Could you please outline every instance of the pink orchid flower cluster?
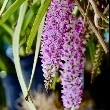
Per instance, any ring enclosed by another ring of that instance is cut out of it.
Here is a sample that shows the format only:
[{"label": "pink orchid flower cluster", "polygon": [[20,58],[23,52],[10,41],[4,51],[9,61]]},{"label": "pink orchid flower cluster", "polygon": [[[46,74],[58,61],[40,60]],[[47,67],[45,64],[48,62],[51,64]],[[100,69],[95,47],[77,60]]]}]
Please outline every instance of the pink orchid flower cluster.
[{"label": "pink orchid flower cluster", "polygon": [[47,14],[43,31],[43,35],[41,47],[41,52],[42,64],[45,80],[45,85],[46,89],[49,89],[52,83],[52,81],[57,74],[60,74],[61,78],[62,90],[62,99],[65,109],[65,110],[69,110],[73,107],[76,109],[78,109],[82,99],[83,87],[83,82],[84,62],[84,54],[85,50],[84,39],[83,34],[84,36],[84,23],[82,19],[80,18],[76,18],[72,13],[73,8],[74,10],[75,4],[73,1],[69,0],[52,0],[51,4],[48,10]]}]

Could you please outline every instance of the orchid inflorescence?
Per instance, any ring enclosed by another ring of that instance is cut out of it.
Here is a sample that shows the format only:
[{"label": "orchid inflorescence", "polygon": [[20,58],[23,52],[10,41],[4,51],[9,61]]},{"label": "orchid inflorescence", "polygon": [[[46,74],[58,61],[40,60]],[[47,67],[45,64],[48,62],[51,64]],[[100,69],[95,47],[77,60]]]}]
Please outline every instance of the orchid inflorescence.
[{"label": "orchid inflorescence", "polygon": [[64,0],[53,0],[48,10],[44,27],[43,34],[42,42],[41,47],[41,52],[42,64],[45,80],[45,86],[47,90],[51,87],[52,81],[57,74],[60,74],[61,78],[61,82],[63,90],[61,91],[62,93],[63,105],[64,103],[65,109],[69,109],[73,107],[77,109],[78,107],[79,109],[79,104],[81,103],[81,99],[83,91],[83,81],[84,61],[84,56],[85,48],[83,35],[84,33],[84,23],[82,19],[83,18],[76,18],[73,14],[72,16],[72,11],[75,6],[75,3],[70,1]]}]

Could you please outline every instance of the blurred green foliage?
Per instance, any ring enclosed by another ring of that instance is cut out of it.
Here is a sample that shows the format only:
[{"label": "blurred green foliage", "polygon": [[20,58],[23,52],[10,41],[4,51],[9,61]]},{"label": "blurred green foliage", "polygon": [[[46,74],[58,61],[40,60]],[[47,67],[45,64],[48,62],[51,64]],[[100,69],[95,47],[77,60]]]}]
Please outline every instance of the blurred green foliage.
[{"label": "blurred green foliage", "polygon": [[[12,37],[13,31],[12,26],[16,20],[16,19],[18,16],[17,11],[16,13],[9,17],[9,19],[2,25],[0,25],[0,71],[6,71],[7,74],[11,74],[15,73],[15,70],[14,65],[11,61],[6,55],[6,50],[8,46],[12,44]],[[6,9],[8,9],[10,6],[14,1],[15,0],[10,0],[7,5]],[[4,0],[1,0],[0,3],[0,9],[2,5]]]},{"label": "blurred green foliage", "polygon": [[[5,23],[2,23],[0,26],[0,71],[6,71],[7,74],[10,74],[15,73],[15,69],[13,64],[10,59],[6,56],[6,48],[10,45],[12,45],[12,40],[14,29],[15,28],[18,17],[19,12],[19,8],[21,4],[22,4],[24,0],[9,0],[5,10],[3,14],[0,18],[0,22],[5,21]],[[23,48],[23,43],[25,46],[25,42],[27,38],[27,36],[28,36],[31,29],[32,24],[35,18],[37,12],[40,5],[40,0],[36,3],[37,0],[32,1],[34,2],[32,6],[31,3],[28,7],[28,9],[25,17],[24,20],[22,28],[21,36],[20,45],[22,45]],[[0,10],[2,6],[2,5],[4,1],[5,0],[0,0]],[[11,10],[10,6],[13,7]],[[7,18],[6,18],[7,16],[6,15],[10,16]]]}]

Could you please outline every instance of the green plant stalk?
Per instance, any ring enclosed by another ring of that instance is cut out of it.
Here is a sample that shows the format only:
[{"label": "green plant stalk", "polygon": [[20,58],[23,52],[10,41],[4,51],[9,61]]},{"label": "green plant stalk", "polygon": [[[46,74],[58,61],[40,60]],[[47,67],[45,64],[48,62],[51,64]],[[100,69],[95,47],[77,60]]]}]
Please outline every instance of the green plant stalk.
[{"label": "green plant stalk", "polygon": [[52,87],[51,85],[50,89],[55,90],[56,86],[56,84],[57,84],[59,79],[59,75],[57,75],[54,79],[52,83]]},{"label": "green plant stalk", "polygon": [[30,50],[35,37],[37,31],[41,22],[43,17],[47,10],[50,4],[51,0],[45,0],[45,1],[41,6],[38,11],[38,15],[37,13],[35,20],[33,24],[33,27],[32,27],[27,43],[26,52],[27,54]]},{"label": "green plant stalk", "polygon": [[[13,37],[13,53],[15,66],[19,82],[24,96],[25,98],[27,95],[27,89],[23,76],[20,63],[19,51],[19,47],[20,33],[24,18],[28,5],[27,1],[23,3],[20,8],[19,16],[17,24],[15,30]],[[30,98],[29,96],[27,103],[30,110],[36,110],[34,104],[33,104],[31,99]]]},{"label": "green plant stalk", "polygon": [[9,17],[10,16],[18,9],[25,0],[16,0],[4,14],[3,12],[3,16],[2,14],[0,21],[0,25],[4,23]]}]

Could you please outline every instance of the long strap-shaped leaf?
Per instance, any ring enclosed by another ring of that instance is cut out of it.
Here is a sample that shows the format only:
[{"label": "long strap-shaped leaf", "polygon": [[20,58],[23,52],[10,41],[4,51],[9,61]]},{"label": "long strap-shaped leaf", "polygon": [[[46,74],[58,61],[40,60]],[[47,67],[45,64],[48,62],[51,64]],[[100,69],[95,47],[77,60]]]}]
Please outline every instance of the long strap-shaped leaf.
[{"label": "long strap-shaped leaf", "polygon": [[26,53],[28,53],[30,50],[34,39],[37,31],[41,22],[42,19],[48,8],[50,4],[51,0],[45,0],[45,1],[41,6],[39,9],[38,14],[36,16],[35,20],[33,24],[33,26],[30,33],[27,43]]},{"label": "long strap-shaped leaf", "polygon": [[[23,76],[20,63],[19,50],[19,41],[20,37],[19,39],[21,29],[23,22],[27,7],[28,7],[28,5],[27,1],[25,2],[24,2],[20,8],[19,16],[16,28],[15,29],[14,35],[13,38],[13,51],[14,59],[15,67],[16,69],[19,82],[24,96],[28,95],[27,94],[27,89]],[[29,106],[30,110],[36,110],[34,105],[31,100],[29,96],[28,101],[30,102],[27,102],[28,106]]]},{"label": "long strap-shaped leaf", "polygon": [[25,0],[16,0],[5,13],[4,12],[0,20],[0,25],[2,25],[9,17],[10,16],[18,9]]},{"label": "long strap-shaped leaf", "polygon": [[40,49],[41,40],[42,36],[43,29],[45,20],[45,15],[47,14],[45,14],[42,20],[38,30],[38,34],[37,38],[36,47],[34,59],[33,70],[32,68],[32,73],[29,85],[28,90],[29,93],[31,87],[34,75],[37,62]]}]

